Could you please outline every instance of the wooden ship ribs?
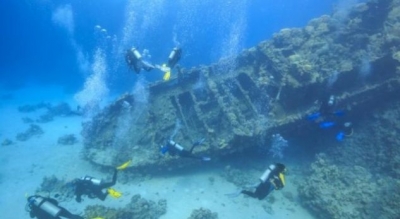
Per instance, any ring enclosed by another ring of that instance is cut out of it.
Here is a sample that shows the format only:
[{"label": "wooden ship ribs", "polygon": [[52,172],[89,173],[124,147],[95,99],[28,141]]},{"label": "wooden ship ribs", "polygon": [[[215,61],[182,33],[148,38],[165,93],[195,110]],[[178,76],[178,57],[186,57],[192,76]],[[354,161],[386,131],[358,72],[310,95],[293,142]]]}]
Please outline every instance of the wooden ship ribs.
[{"label": "wooden ship ribs", "polygon": [[[399,1],[382,0],[359,4],[344,18],[340,14],[326,15],[310,21],[304,28],[283,29],[278,33],[274,34],[273,38],[243,52],[238,57],[225,59],[215,64],[188,69],[179,69],[177,76],[166,82],[159,82],[148,86],[149,93],[148,102],[140,103],[134,94],[125,94],[105,109],[90,122],[84,125],[83,133],[85,141],[84,153],[87,159],[97,164],[106,166],[115,165],[130,158],[136,168],[158,168],[185,165],[195,160],[183,160],[168,156],[160,156],[159,147],[168,139],[173,137],[175,141],[188,148],[196,139],[205,138],[205,144],[195,149],[194,154],[211,155],[215,157],[239,152],[251,147],[259,146],[261,139],[267,139],[274,133],[289,133],[306,124],[312,125],[304,119],[306,115],[318,110],[319,105],[315,103],[324,94],[333,94],[337,96],[340,107],[352,111],[359,109],[366,111],[384,101],[393,101],[399,97],[400,67],[400,7]],[[121,127],[127,120],[130,125]],[[264,141],[265,147],[269,148],[268,141]]]}]

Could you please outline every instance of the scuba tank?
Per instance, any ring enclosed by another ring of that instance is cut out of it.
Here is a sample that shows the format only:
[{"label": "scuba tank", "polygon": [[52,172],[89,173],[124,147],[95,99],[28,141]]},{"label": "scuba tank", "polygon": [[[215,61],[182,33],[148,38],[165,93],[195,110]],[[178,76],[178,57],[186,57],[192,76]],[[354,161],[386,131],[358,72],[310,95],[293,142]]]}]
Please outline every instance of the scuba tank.
[{"label": "scuba tank", "polygon": [[134,57],[138,60],[140,60],[142,57],[138,50],[136,48],[132,48],[131,51]]},{"label": "scuba tank", "polygon": [[61,214],[62,209],[59,207],[48,201],[47,201],[42,197],[38,196],[34,196],[29,199],[30,202],[37,207],[50,215],[56,218]]},{"label": "scuba tank", "polygon": [[171,52],[168,58],[168,66],[171,68],[173,68],[180,59],[181,55],[181,49],[177,47],[175,47]]},{"label": "scuba tank", "polygon": [[331,107],[333,107],[335,103],[335,96],[333,95],[332,94],[329,98],[328,102],[328,106]]},{"label": "scuba tank", "polygon": [[99,185],[101,184],[101,180],[99,179],[94,178],[89,176],[84,176],[86,177],[82,177],[81,180],[88,181],[89,181],[94,185]]},{"label": "scuba tank", "polygon": [[263,174],[260,178],[260,179],[262,183],[266,182],[266,181],[269,177],[271,173],[276,167],[274,164],[271,164],[268,168]]},{"label": "scuba tank", "polygon": [[184,149],[184,148],[172,140],[171,141],[170,139],[169,144],[174,147],[179,151],[183,151]]}]

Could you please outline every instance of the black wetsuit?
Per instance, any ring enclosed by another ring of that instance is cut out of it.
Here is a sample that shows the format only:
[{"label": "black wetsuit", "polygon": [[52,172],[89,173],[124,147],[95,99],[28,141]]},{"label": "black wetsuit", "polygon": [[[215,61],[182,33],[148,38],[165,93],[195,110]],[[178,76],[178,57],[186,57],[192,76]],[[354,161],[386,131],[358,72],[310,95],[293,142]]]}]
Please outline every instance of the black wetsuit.
[{"label": "black wetsuit", "polygon": [[197,156],[192,154],[193,149],[198,145],[194,143],[190,149],[191,150],[182,149],[184,148],[180,149],[179,147],[176,147],[177,142],[176,144],[174,141],[172,145],[171,142],[168,142],[166,146],[164,146],[168,148],[167,151],[168,151],[170,155],[174,156],[177,155],[181,157],[197,159],[204,160],[209,160],[209,158],[207,157]]},{"label": "black wetsuit", "polygon": [[135,71],[138,75],[140,73],[141,69],[143,69],[147,71],[150,71],[154,69],[155,67],[151,64],[144,61],[140,58],[140,59],[137,58],[132,50],[127,50],[127,51],[125,55],[125,60],[131,70]]},{"label": "black wetsuit", "polygon": [[[28,200],[32,198],[33,197],[38,197],[43,198],[43,202],[42,200],[41,203],[37,203],[37,205],[33,203],[28,203],[29,210],[30,216],[31,218],[44,219],[60,219],[64,218],[73,219],[85,219],[79,215],[75,215],[69,212],[69,211],[62,207],[58,206],[58,202],[55,199],[42,197],[40,196],[32,196],[28,198]],[[48,202],[60,209],[60,211],[58,214],[58,216],[54,216],[42,209],[41,206],[44,202]]]},{"label": "black wetsuit", "polygon": [[103,192],[103,189],[106,189],[116,184],[117,176],[117,169],[115,169],[112,180],[111,182],[103,182],[103,180],[100,181],[100,184],[94,184],[92,180],[94,178],[90,177],[85,177],[75,182],[75,190],[76,200],[77,202],[81,202],[81,197],[82,195],[86,195],[90,198],[96,198],[96,197],[103,201],[104,201],[108,194],[107,190]]},{"label": "black wetsuit", "polygon": [[266,182],[261,182],[256,188],[256,190],[252,192],[246,190],[242,190],[241,193],[249,196],[254,198],[258,198],[260,200],[264,199],[267,196],[275,189],[277,190],[281,189],[285,186],[284,185],[281,178],[280,179],[279,174],[284,172],[286,167],[282,164],[276,164],[276,169],[272,170],[269,176],[265,181]]}]

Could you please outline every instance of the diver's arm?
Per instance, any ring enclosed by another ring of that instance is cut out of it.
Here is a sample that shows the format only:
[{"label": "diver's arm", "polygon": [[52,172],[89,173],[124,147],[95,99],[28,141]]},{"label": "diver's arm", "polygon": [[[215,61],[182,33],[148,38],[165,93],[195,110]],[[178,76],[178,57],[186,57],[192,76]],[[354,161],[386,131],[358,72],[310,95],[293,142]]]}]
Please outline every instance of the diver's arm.
[{"label": "diver's arm", "polygon": [[155,67],[155,66],[145,61],[142,61],[142,68],[147,71],[150,71],[154,69]]}]

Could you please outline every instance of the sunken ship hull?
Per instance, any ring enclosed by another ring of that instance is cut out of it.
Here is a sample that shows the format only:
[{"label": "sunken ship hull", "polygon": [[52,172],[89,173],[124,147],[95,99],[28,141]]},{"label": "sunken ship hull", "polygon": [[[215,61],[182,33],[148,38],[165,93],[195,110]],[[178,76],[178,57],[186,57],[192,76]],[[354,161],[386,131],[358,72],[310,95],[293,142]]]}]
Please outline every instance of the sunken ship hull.
[{"label": "sunken ship hull", "polygon": [[276,132],[283,135],[306,130],[313,125],[305,120],[306,116],[318,110],[319,104],[315,102],[327,93],[337,96],[339,107],[352,112],[371,110],[381,102],[398,100],[400,88],[400,8],[399,1],[384,0],[361,4],[356,7],[345,17],[338,14],[328,15],[312,20],[303,28],[283,29],[267,41],[261,42],[257,46],[244,51],[238,56],[222,60],[215,64],[188,69],[178,69],[177,75],[167,82],[161,82],[148,85],[142,91],[125,94],[84,125],[83,133],[85,141],[84,154],[89,161],[104,166],[114,166],[131,158],[134,169],[161,169],[173,166],[177,167],[199,161],[189,160],[183,161],[175,157],[160,155],[159,147],[172,137],[178,143],[189,148],[196,139],[205,138],[204,145],[195,149],[195,155],[210,155],[218,157],[239,152],[258,145],[261,139],[267,139]]}]

